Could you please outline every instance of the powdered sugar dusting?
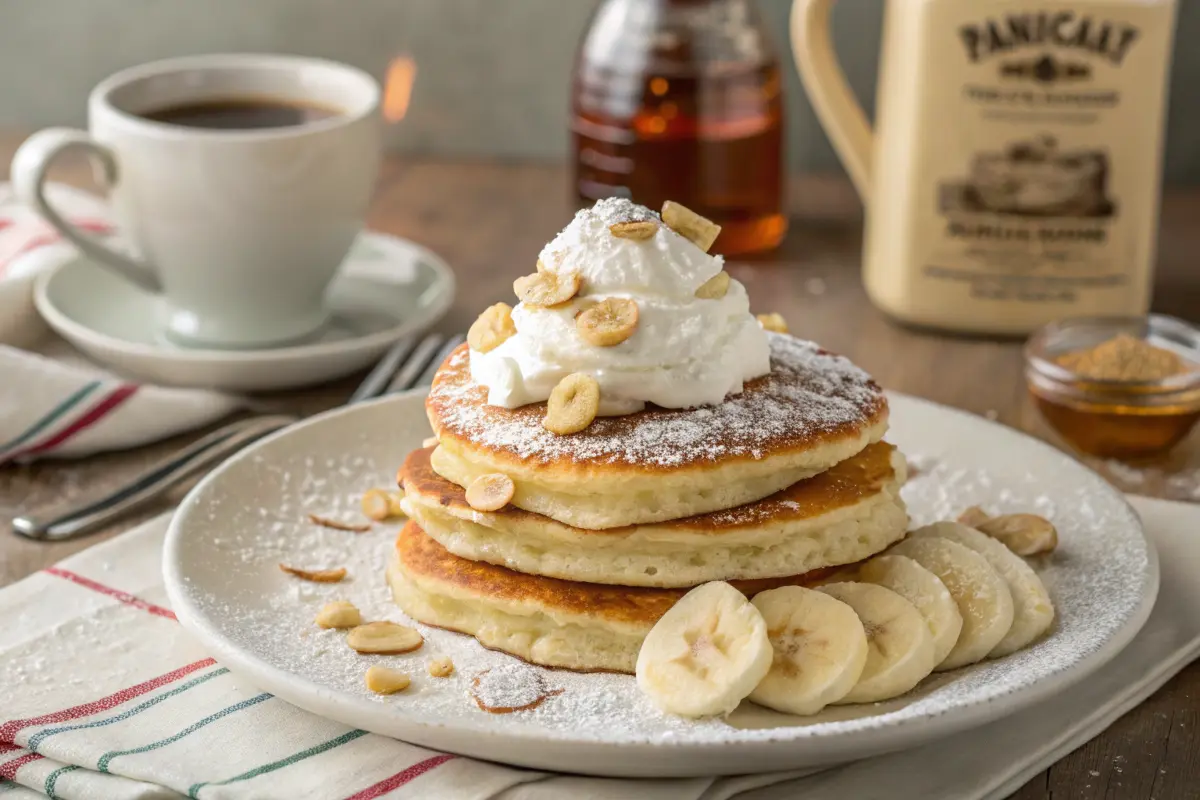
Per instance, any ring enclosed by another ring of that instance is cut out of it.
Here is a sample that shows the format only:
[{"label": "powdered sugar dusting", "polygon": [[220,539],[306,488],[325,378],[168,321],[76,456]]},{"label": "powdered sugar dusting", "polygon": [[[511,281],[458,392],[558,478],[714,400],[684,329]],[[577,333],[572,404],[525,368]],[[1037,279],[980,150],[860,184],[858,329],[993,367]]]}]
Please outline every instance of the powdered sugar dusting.
[{"label": "powdered sugar dusting", "polygon": [[471,694],[480,708],[491,713],[511,713],[534,710],[548,698],[561,694],[563,690],[550,688],[547,684],[547,672],[516,661],[506,663],[480,671],[472,680]]},{"label": "powdered sugar dusting", "polygon": [[[381,719],[418,723],[442,730],[486,732],[500,738],[527,737],[534,752],[538,742],[553,741],[559,754],[575,744],[582,759],[597,742],[653,744],[655,758],[679,758],[677,747],[839,737],[852,744],[865,731],[885,728],[921,731],[933,718],[985,707],[1012,711],[1023,704],[1027,689],[1103,653],[1111,641],[1138,621],[1151,583],[1151,557],[1133,514],[1122,498],[1063,454],[992,424],[904,397],[892,397],[892,441],[930,466],[903,493],[917,524],[952,515],[975,503],[992,512],[1033,510],[1048,515],[1060,531],[1060,548],[1051,558],[1034,562],[1054,598],[1059,618],[1051,635],[1027,650],[999,660],[936,676],[902,699],[879,705],[833,708],[805,720],[767,714],[769,727],[754,728],[766,713],[747,703],[728,720],[684,720],[660,712],[637,689],[632,676],[545,670],[483,648],[469,637],[415,623],[427,640],[421,650],[398,656],[361,656],[346,646],[343,632],[318,630],[312,619],[325,601],[351,599],[369,620],[387,619],[413,625],[392,602],[383,578],[399,524],[377,524],[362,535],[320,528],[303,518],[310,511],[353,521],[358,497],[366,487],[390,485],[395,466],[429,434],[419,399],[409,397],[356,407],[298,427],[229,462],[184,504],[177,519],[175,567],[186,579],[172,588],[176,611],[188,629],[210,645],[236,649],[244,659],[292,674],[290,697],[334,694],[347,722],[384,731]],[[525,698],[536,674],[547,689],[563,691],[528,711],[498,715],[480,710],[471,694],[473,677],[491,669],[524,677],[486,689],[495,701]],[[274,565],[283,557],[305,564],[344,564],[351,576],[340,585],[303,584],[280,573]],[[371,694],[362,683],[365,669],[376,662],[400,669],[413,677],[409,691],[388,698]],[[449,679],[427,676],[428,660],[449,656],[457,668]],[[242,676],[274,692],[279,678],[251,670]],[[208,635],[194,623],[199,617],[217,633]]]},{"label": "powdered sugar dusting", "polygon": [[577,213],[584,214],[590,213],[598,217],[605,223],[610,225],[628,221],[660,221],[659,215],[647,207],[633,202],[627,198],[614,197],[603,199],[594,204],[590,209],[584,209]]},{"label": "powdered sugar dusting", "polygon": [[[1190,463],[1174,467],[1166,465],[1132,465],[1113,460],[1088,459],[1090,465],[1124,491],[1186,502],[1200,502],[1200,464]],[[1181,446],[1180,451],[1187,449]]]},{"label": "powdered sugar dusting", "polygon": [[633,416],[596,419],[585,431],[568,436],[555,435],[543,428],[544,403],[508,410],[486,405],[486,390],[470,380],[468,366],[469,352],[465,346],[451,355],[436,379],[428,404],[444,429],[488,447],[503,448],[526,460],[544,463],[565,459],[594,463],[668,467],[748,456],[758,460],[781,448],[799,445],[813,437],[851,434],[885,412],[883,393],[865,372],[845,358],[820,349],[816,344],[785,335],[770,334],[772,373],[747,384],[746,390],[718,406],[681,411],[657,409]]},{"label": "powdered sugar dusting", "polygon": [[814,516],[850,505],[883,492],[886,485],[896,483],[895,471],[891,462],[893,449],[888,443],[881,442],[870,445],[852,459],[844,461],[823,473],[756,502],[695,517],[695,527],[718,529],[757,525],[769,521],[791,517],[800,518]]},{"label": "powdered sugar dusting", "polygon": [[777,499],[774,495],[760,501],[704,515],[705,522],[717,527],[732,527],[751,526],[771,519],[775,519],[789,512],[794,513],[801,509],[800,504],[793,501]]}]

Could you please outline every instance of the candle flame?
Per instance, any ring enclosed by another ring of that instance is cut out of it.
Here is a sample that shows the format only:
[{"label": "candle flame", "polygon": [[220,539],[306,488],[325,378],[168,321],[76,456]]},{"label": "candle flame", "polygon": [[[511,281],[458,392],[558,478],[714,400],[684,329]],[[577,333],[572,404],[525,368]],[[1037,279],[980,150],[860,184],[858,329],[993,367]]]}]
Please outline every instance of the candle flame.
[{"label": "candle flame", "polygon": [[383,108],[383,116],[389,122],[395,123],[401,121],[407,114],[415,81],[417,69],[415,60],[408,56],[399,56],[392,60],[388,68],[384,85]]}]

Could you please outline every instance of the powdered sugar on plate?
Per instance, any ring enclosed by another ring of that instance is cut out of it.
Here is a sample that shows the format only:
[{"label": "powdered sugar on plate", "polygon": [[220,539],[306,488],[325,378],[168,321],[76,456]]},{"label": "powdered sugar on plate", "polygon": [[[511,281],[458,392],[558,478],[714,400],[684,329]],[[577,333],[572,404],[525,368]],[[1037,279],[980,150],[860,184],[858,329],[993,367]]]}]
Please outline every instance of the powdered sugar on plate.
[{"label": "powdered sugar on plate", "polygon": [[563,693],[561,688],[551,688],[548,684],[548,672],[516,661],[481,670],[472,680],[471,695],[480,708],[491,713],[512,713],[534,710],[547,700]]},{"label": "powdered sugar on plate", "polygon": [[[1090,465],[1124,491],[1186,502],[1200,502],[1200,464],[1164,465],[1156,464],[1140,465],[1128,464],[1114,460],[1088,459]],[[1180,451],[1187,450],[1186,446],[1181,446]]]},{"label": "powdered sugar on plate", "polygon": [[[804,720],[772,714],[746,703],[730,720],[683,720],[660,712],[638,691],[632,676],[543,670],[481,647],[470,637],[415,623],[427,640],[420,650],[397,656],[361,656],[346,646],[343,632],[317,629],[312,619],[323,603],[340,598],[354,601],[366,619],[411,623],[392,602],[383,577],[400,522],[378,523],[362,534],[327,529],[306,520],[308,512],[354,521],[360,494],[371,486],[391,486],[396,465],[429,434],[420,398],[402,397],[336,412],[278,435],[227,463],[189,497],[174,521],[167,548],[167,584],[181,622],[217,657],[248,680],[295,703],[349,723],[434,746],[452,747],[478,733],[476,753],[488,758],[496,741],[550,742],[558,755],[602,744],[646,743],[675,748],[731,746],[819,739],[847,743],[839,758],[853,758],[874,732],[901,731],[913,742],[937,728],[938,721],[970,717],[973,725],[1036,701],[1041,686],[1063,686],[1100,663],[1143,622],[1156,581],[1155,564],[1134,514],[1118,493],[1060,452],[997,425],[909,398],[893,396],[891,441],[928,467],[903,490],[915,524],[954,515],[971,504],[993,511],[1034,511],[1049,516],[1060,530],[1060,549],[1037,565],[1056,603],[1058,618],[1052,635],[1019,654],[930,678],[906,698],[873,706],[838,707]],[[561,691],[526,711],[493,715],[480,709],[472,694],[472,681],[487,670],[498,682],[485,684],[489,702],[508,703],[531,697],[535,688]],[[388,697],[373,695],[363,685],[363,672],[377,662],[408,672],[413,682],[408,691]],[[280,573],[275,564],[284,559],[301,566],[346,566],[350,576],[340,584],[307,584]],[[452,658],[456,670],[449,679],[428,676],[427,663],[442,656]],[[522,763],[537,763],[537,746],[525,745]],[[676,757],[656,747],[654,759]]]}]

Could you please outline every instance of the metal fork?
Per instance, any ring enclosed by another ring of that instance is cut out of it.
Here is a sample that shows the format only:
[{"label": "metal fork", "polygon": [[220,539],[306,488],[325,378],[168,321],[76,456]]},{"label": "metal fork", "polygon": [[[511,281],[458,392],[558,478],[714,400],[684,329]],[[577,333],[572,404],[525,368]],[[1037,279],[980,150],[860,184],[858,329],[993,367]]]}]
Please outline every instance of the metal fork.
[{"label": "metal fork", "polygon": [[[113,522],[158,498],[185,480],[215,466],[254,441],[299,421],[298,416],[271,414],[239,420],[212,432],[158,463],[117,490],[46,520],[25,516],[15,517],[12,521],[13,531],[24,537],[41,541],[63,541],[83,536]],[[433,332],[418,340],[414,335],[398,341],[381,359],[347,400],[348,405],[429,384],[437,368],[448,355],[466,339],[460,335],[448,337]]]}]

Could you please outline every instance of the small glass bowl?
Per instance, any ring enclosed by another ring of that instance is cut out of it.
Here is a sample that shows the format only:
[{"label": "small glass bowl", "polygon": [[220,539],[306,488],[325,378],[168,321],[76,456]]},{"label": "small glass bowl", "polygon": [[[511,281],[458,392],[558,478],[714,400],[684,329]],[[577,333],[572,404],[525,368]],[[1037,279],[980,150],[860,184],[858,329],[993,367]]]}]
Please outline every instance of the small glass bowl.
[{"label": "small glass bowl", "polygon": [[[1043,417],[1065,440],[1084,453],[1107,458],[1143,458],[1162,454],[1186,437],[1200,417],[1200,328],[1165,314],[1142,317],[1104,317],[1061,320],[1043,327],[1030,338],[1025,347],[1025,374],[1028,387]],[[1059,364],[1056,359],[1070,352],[1088,349],[1123,333],[1178,354],[1189,369],[1161,380],[1145,381],[1100,380],[1086,378]]]}]

